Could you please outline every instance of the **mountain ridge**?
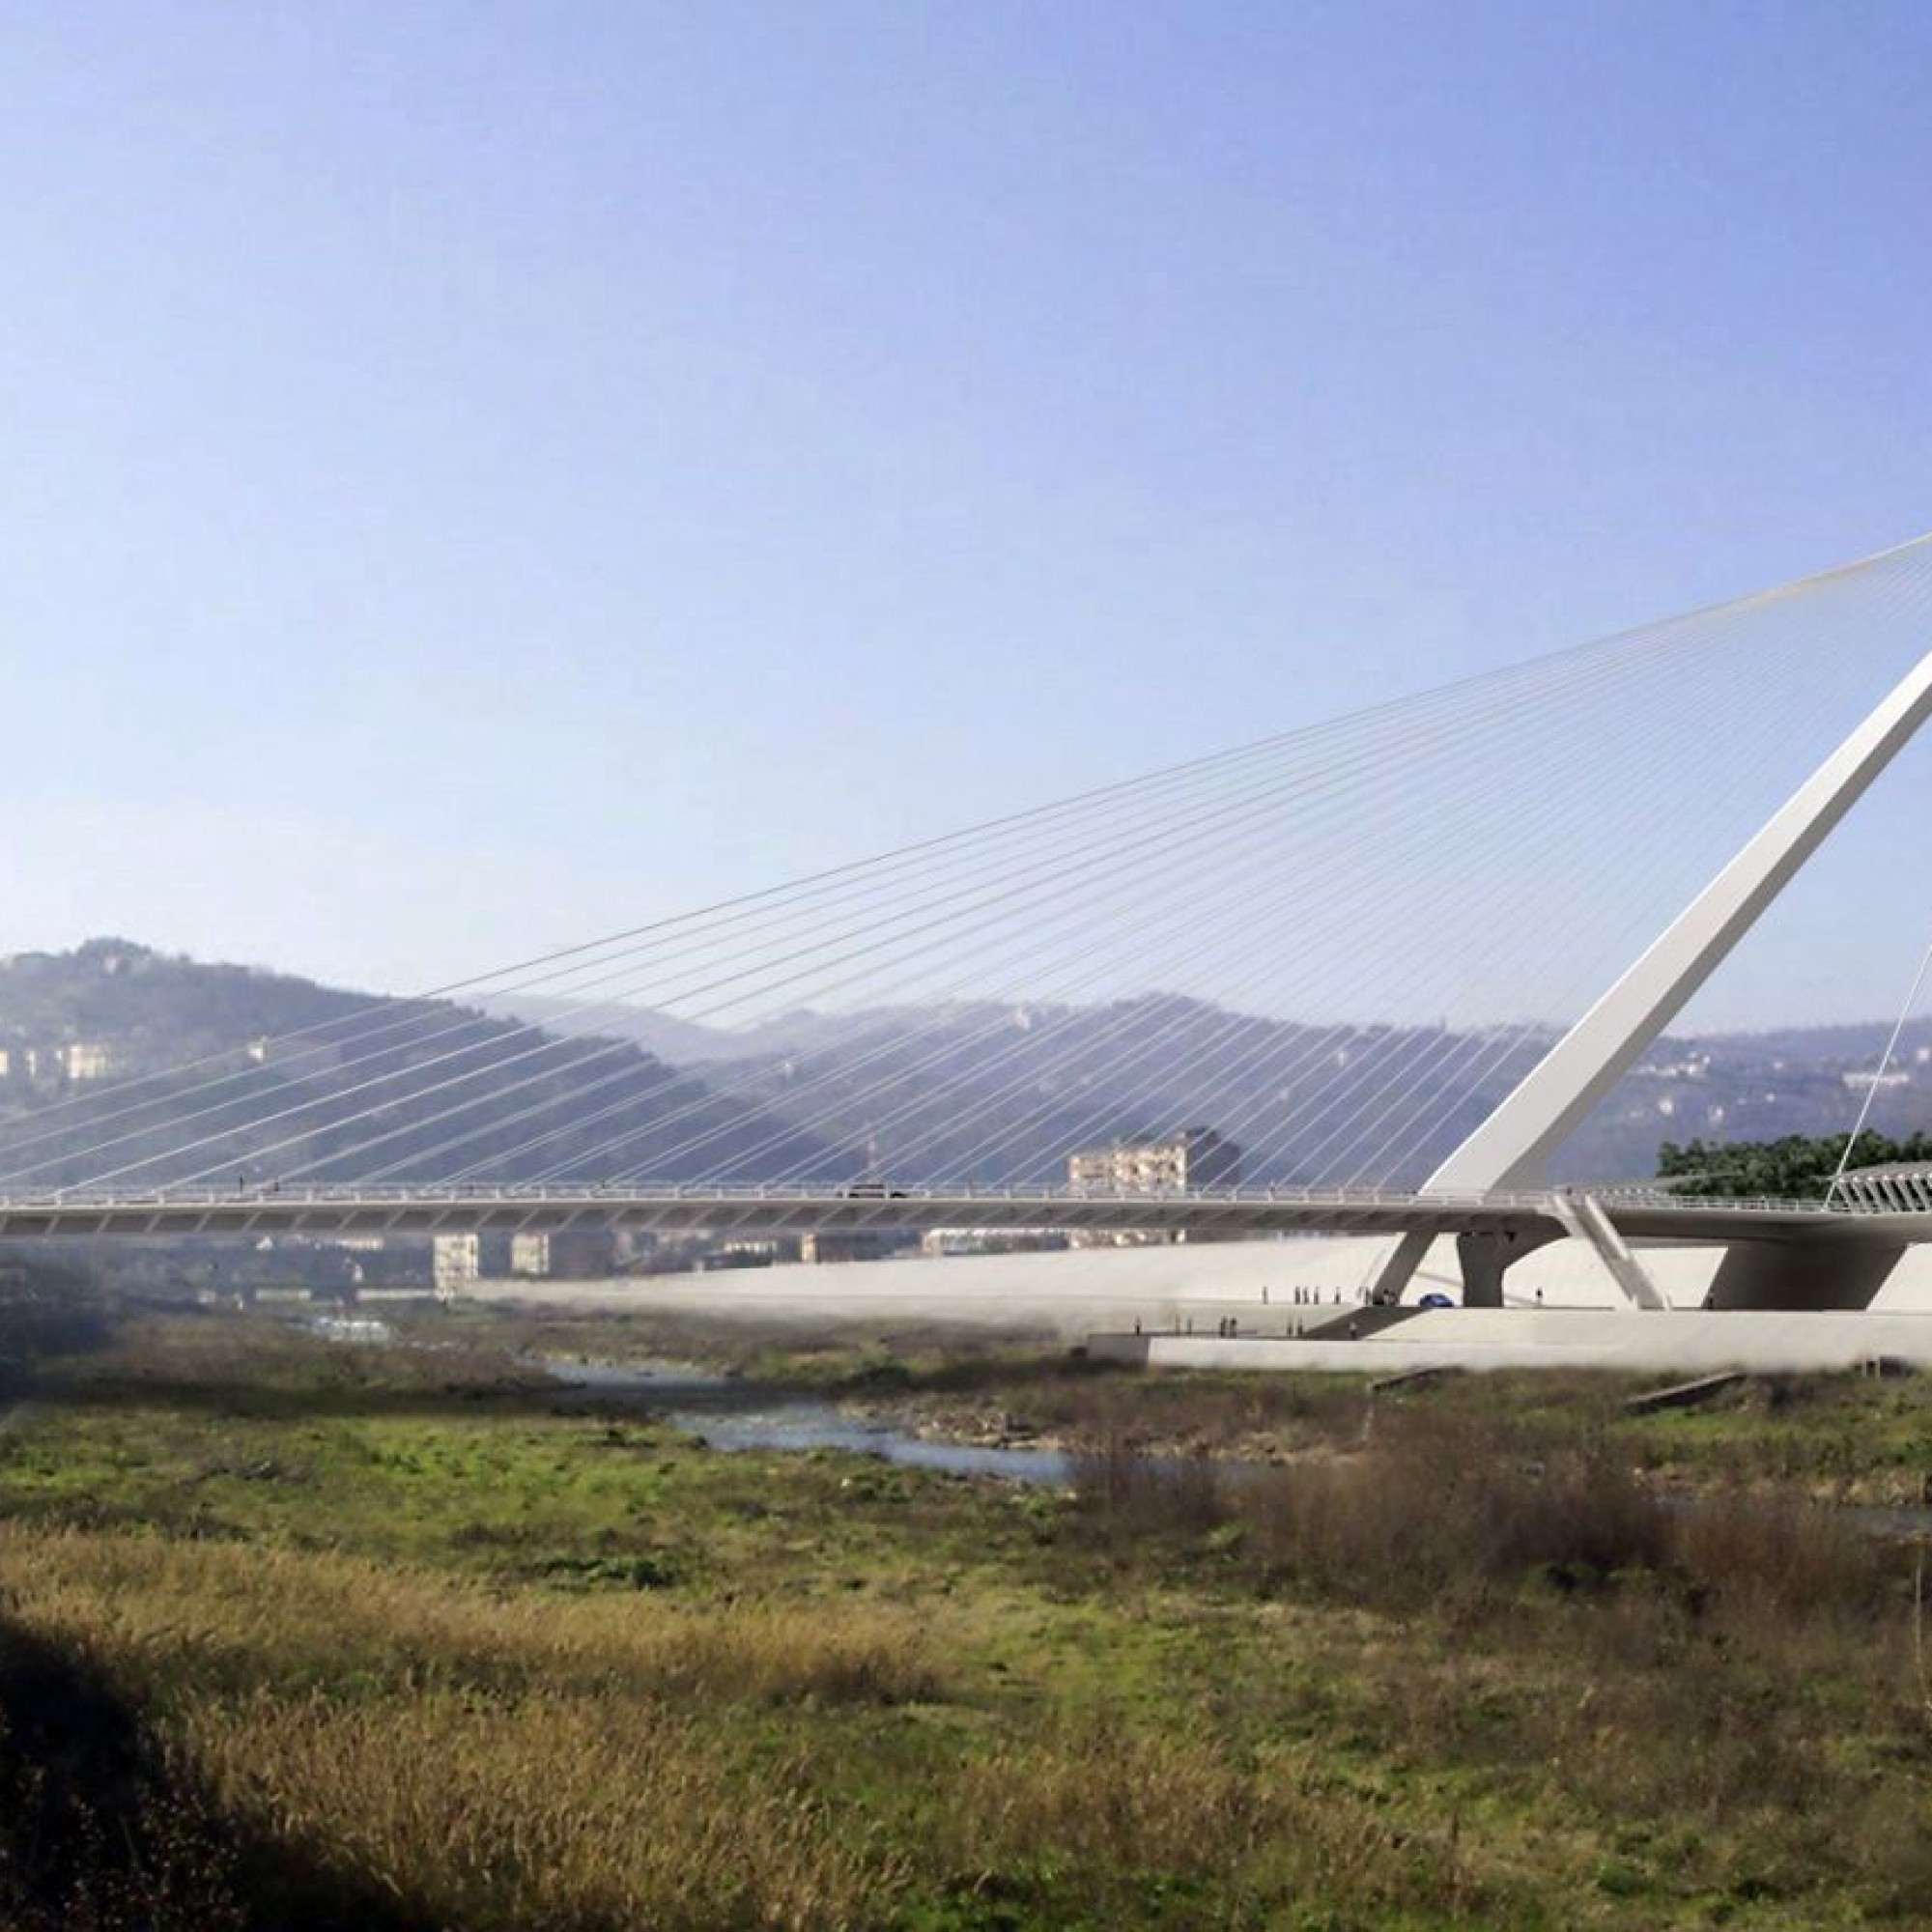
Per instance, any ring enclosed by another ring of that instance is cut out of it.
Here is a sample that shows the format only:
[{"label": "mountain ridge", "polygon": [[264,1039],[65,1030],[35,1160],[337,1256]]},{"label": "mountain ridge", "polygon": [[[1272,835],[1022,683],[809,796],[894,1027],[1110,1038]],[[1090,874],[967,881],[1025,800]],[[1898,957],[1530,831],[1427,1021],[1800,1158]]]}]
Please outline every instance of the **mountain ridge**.
[{"label": "mountain ridge", "polygon": [[[1244,1179],[1284,1182],[1362,1177],[1412,1185],[1516,1083],[1553,1035],[1392,1025],[1321,1027],[1236,1012],[1173,993],[1085,1007],[990,1001],[800,1011],[735,1033],[639,1009],[589,1009],[533,996],[498,998],[487,1009],[332,988],[287,973],[163,954],[126,939],[93,939],[68,952],[16,952],[0,960],[0,1134],[76,1117],[36,1152],[35,1185],[82,1179],[85,1119],[129,1077],[152,1083],[142,1131],[125,1151],[138,1165],[165,1142],[196,1078],[184,1063],[229,1066],[315,1128],[267,1156],[252,1153],[240,1130],[240,1110],[210,1122],[199,1168],[262,1161],[357,1178],[354,1136],[327,1117],[329,1036],[370,1026],[371,1078],[433,1066],[453,1034],[462,1048],[520,1085],[496,1113],[481,1107],[460,1163],[502,1178],[532,1178],[539,1166],[756,1180],[808,1171],[824,1178],[892,1175],[909,1181],[1056,1179],[1075,1146],[1211,1124],[1248,1151]],[[1564,1150],[1558,1179],[1640,1179],[1653,1173],[1663,1142],[1818,1134],[1849,1129],[1889,1031],[1889,1023],[1661,1038]],[[1296,1139],[1296,1114],[1320,1099],[1321,1067],[1367,1064],[1387,1089],[1419,1095],[1417,1118],[1426,1129],[1392,1175],[1373,1171],[1394,1134],[1373,1120],[1325,1119]],[[1932,1118],[1932,1020],[1913,1021],[1870,1125],[1901,1133]],[[400,1108],[381,1166],[398,1178],[438,1179],[435,1105]],[[546,1133],[539,1161],[521,1158],[533,1115],[563,1122],[579,1094],[596,1120]],[[1480,1064],[1465,1092],[1446,1069]],[[620,1143],[602,1170],[592,1156],[605,1141]],[[183,1166],[138,1169],[181,1179]]]}]

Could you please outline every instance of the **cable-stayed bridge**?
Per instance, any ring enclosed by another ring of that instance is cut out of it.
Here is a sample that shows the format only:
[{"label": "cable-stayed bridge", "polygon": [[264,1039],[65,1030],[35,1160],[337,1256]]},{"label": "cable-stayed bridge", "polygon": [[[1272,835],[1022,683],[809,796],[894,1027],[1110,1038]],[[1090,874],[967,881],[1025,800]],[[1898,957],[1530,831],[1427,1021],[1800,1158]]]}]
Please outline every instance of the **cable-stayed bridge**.
[{"label": "cable-stayed bridge", "polygon": [[1071,1186],[906,1188],[725,1185],[544,1185],[176,1187],[148,1193],[85,1189],[0,1201],[0,1239],[301,1236],[312,1238],[622,1230],[670,1234],[777,1234],[958,1229],[1175,1236],[1215,1239],[1304,1233],[1384,1235],[1400,1238],[1377,1293],[1395,1299],[1430,1243],[1446,1235],[1457,1237],[1469,1305],[1500,1305],[1505,1269],[1548,1243],[1570,1236],[1588,1241],[1636,1307],[1665,1307],[1629,1244],[1722,1244],[1737,1264],[1718,1305],[1863,1306],[1909,1243],[1932,1239],[1932,1211],[1846,1204],[1678,1197],[1655,1188],[1455,1192],[1221,1187],[1122,1193]]},{"label": "cable-stayed bridge", "polygon": [[[1734,1298],[1861,1300],[1920,1225],[1917,1214],[1688,1202],[1640,1191],[1553,1189],[1550,1164],[1932,711],[1932,539],[1793,585],[1253,744],[471,978],[407,1002],[345,1000],[316,1023],[61,1099],[0,1123],[0,1236],[313,1233],[615,1225],[663,1229],[1037,1225],[1211,1235],[1349,1228],[1398,1236],[1379,1288],[1395,1293],[1431,1238],[1459,1236],[1469,1299],[1493,1300],[1511,1260],[1566,1235],[1590,1241],[1634,1301],[1656,1305],[1632,1242],[1678,1238],[1734,1243]],[[1080,1147],[1122,1134],[1157,1139],[1203,1123],[1240,1152],[1240,1185],[1102,1191],[1054,1185]],[[621,1036],[641,1011],[737,1048],[675,1072]]]}]

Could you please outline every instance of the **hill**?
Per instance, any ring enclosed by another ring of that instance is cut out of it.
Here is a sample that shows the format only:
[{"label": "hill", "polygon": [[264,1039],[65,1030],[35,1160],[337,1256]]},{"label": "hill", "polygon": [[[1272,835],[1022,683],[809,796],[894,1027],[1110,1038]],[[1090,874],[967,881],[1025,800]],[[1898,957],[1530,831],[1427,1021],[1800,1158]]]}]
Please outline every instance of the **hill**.
[{"label": "hill", "polygon": [[[789,1014],[736,1033],[618,1008],[596,1015],[600,1030],[681,1042],[704,1076],[810,1125],[838,1151],[838,1173],[864,1163],[902,1180],[1061,1179],[1068,1149],[1199,1122],[1241,1142],[1246,1180],[1285,1184],[1352,1175],[1410,1185],[1424,1178],[1524,1074],[1552,1037],[1548,1031],[1476,1033],[1375,1025],[1330,1028],[1268,1019],[1166,994],[1092,1008],[974,1003]],[[1664,1140],[1760,1141],[1849,1130],[1890,1029],[1879,1024],[1661,1039],[1577,1131],[1555,1164],[1558,1179],[1649,1178]],[[1932,1121],[1932,1021],[1908,1027],[1870,1124],[1896,1134]],[[1388,1109],[1320,1111],[1327,1070],[1367,1066]]]},{"label": "hill", "polygon": [[[737,1033],[639,1010],[525,1001],[509,1011],[371,996],[283,974],[168,956],[123,939],[98,939],[68,952],[21,952],[0,960],[0,1185],[41,1188],[114,1172],[132,1182],[248,1174],[330,1179],[532,1179],[548,1172],[672,1179],[885,1174],[906,1181],[1059,1179],[1068,1150],[1190,1123],[1213,1126],[1241,1144],[1248,1181],[1420,1180],[1522,1075],[1550,1039],[1546,1032],[1453,1033],[1438,1027],[1310,1027],[1162,994],[1089,1008],[975,1002],[788,1014]],[[1661,1040],[1579,1130],[1558,1162],[1558,1178],[1647,1178],[1663,1141],[1755,1141],[1844,1132],[1852,1123],[1889,1029],[1876,1025]],[[1932,1122],[1932,1022],[1909,1028],[1869,1124],[1895,1135]],[[1386,1106],[1322,1105],[1325,1081],[1368,1070]],[[399,1094],[374,1133],[357,1119],[373,1096]]]},{"label": "hill", "polygon": [[[570,1038],[447,1002],[397,1000],[323,986],[298,977],[167,956],[128,941],[101,939],[64,953],[19,952],[0,965],[0,1185],[39,1189],[112,1175],[131,1185],[232,1175],[329,1179],[532,1179],[554,1167],[588,1176],[639,1164],[668,1179],[692,1178],[757,1147],[787,1164],[823,1157],[814,1139],[623,1040]],[[703,1151],[681,1160],[675,1147],[702,1133]],[[362,1118],[376,1098],[391,1100],[376,1123]]]}]

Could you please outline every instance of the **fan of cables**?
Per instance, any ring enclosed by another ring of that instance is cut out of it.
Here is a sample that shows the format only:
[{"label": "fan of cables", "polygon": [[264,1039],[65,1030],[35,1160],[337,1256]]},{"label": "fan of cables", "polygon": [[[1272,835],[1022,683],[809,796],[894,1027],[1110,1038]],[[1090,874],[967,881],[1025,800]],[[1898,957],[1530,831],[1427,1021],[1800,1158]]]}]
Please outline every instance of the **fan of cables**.
[{"label": "fan of cables", "polygon": [[[1240,1147],[1243,1178],[1330,1185],[1406,1184],[1434,1166],[1932,642],[1932,538],[1827,576],[1250,744],[401,1000],[352,1001],[310,1029],[43,1106],[0,1127],[0,1189],[152,1188],[246,1176],[298,1182],[847,1181],[863,1174],[931,1182],[1056,1179],[1072,1151],[1098,1140],[1208,1126]],[[702,1060],[674,1069],[637,1044],[640,1011],[699,1028]]]}]

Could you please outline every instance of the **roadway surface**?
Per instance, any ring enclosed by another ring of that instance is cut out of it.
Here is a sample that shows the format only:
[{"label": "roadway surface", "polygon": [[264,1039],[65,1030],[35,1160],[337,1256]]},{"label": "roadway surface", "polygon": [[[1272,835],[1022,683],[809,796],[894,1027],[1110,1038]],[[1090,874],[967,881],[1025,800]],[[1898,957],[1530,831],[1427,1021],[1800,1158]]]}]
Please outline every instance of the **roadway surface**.
[{"label": "roadway surface", "polygon": [[[1500,1235],[1532,1246],[1565,1237],[1571,1226],[1550,1193],[1453,1196],[1354,1190],[1219,1189],[1120,1195],[1074,1188],[663,1187],[649,1189],[475,1187],[270,1187],[123,1194],[89,1192],[0,1198],[0,1238],[298,1235],[385,1235],[627,1229],[663,1233],[766,1234],[945,1229],[996,1231],[1028,1228],[1235,1237],[1287,1233]],[[1758,1238],[1781,1243],[1932,1239],[1932,1215],[1767,1200],[1706,1202],[1641,1190],[1590,1190],[1627,1240],[1728,1243]]]}]

